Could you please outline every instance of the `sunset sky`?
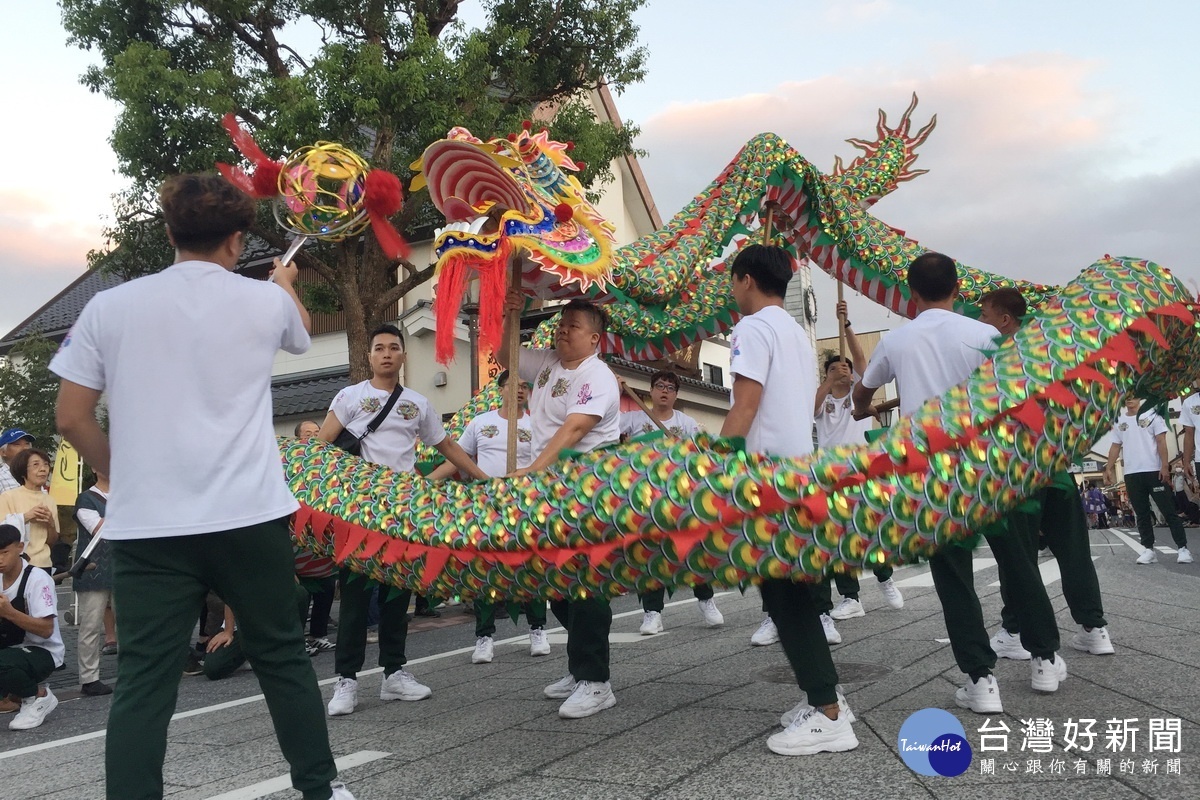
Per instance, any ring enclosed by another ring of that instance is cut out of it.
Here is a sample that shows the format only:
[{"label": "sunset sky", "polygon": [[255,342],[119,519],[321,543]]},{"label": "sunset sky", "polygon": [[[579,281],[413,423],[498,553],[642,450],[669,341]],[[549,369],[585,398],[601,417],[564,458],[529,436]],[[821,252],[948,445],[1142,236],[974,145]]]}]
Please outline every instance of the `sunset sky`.
[{"label": "sunset sky", "polygon": [[[754,133],[773,130],[823,170],[856,154],[847,137],[872,138],[878,107],[897,119],[915,90],[921,99],[913,121],[921,125],[935,112],[939,123],[916,164],[931,171],[877,204],[875,214],[923,243],[973,266],[1015,277],[1060,283],[1106,253],[1147,257],[1165,264],[1193,285],[1200,277],[1200,257],[1192,240],[1200,214],[1200,103],[1195,92],[1200,80],[1193,42],[1200,16],[1193,4],[1088,2],[856,2],[657,0],[637,16],[650,57],[648,79],[616,98],[622,116],[642,127],[643,168],[660,210],[668,217],[708,183]],[[107,142],[115,108],[77,83],[92,56],[69,47],[53,3],[20,4],[21,25],[7,25],[0,35],[9,70],[2,90],[9,121],[0,131],[9,166],[0,173],[0,332],[6,332],[81,273],[87,251],[103,244],[100,232],[113,192],[123,184]],[[896,324],[864,298],[851,298],[851,314],[860,330]],[[830,331],[832,282],[817,283],[824,313],[819,334]],[[478,4],[465,3],[466,19],[479,15]]]}]

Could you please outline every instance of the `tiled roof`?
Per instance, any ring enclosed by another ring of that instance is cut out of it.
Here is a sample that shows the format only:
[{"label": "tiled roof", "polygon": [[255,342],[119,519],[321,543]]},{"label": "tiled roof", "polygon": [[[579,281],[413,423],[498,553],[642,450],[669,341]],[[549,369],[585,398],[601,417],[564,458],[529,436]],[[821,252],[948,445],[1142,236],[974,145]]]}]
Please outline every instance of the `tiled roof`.
[{"label": "tiled roof", "polygon": [[[651,375],[665,368],[661,366],[645,364],[610,355],[603,355],[603,360],[612,365],[635,372]],[[682,374],[678,370],[674,370],[683,385],[720,395],[730,395],[731,391],[724,386],[692,378]]]},{"label": "tiled roof", "polygon": [[278,418],[316,412],[323,414],[329,407],[334,395],[348,384],[349,376],[348,366],[326,370],[290,375],[277,376],[272,382],[273,415]]},{"label": "tiled roof", "polygon": [[120,277],[90,269],[73,282],[0,340],[0,352],[5,352],[19,340],[28,336],[40,334],[53,338],[58,338],[65,334],[75,322],[86,303],[98,292],[114,287],[123,282]]}]

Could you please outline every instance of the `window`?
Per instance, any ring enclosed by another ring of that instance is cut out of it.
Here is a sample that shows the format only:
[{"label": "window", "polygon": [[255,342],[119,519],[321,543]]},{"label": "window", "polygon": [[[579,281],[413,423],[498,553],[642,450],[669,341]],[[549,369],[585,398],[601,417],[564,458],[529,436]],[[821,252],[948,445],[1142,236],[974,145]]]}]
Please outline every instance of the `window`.
[{"label": "window", "polygon": [[703,366],[703,375],[706,382],[717,385],[724,385],[723,376],[723,371],[721,367],[716,365],[705,363]]}]

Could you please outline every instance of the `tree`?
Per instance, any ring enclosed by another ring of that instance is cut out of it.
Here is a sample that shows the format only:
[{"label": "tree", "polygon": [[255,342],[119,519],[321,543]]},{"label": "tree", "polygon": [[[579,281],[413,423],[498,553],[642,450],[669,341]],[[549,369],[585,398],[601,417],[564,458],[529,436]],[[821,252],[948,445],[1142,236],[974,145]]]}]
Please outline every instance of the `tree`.
[{"label": "tree", "polygon": [[[122,105],[110,142],[132,187],[117,198],[107,252],[93,253],[93,261],[128,277],[157,269],[171,260],[153,196],[165,175],[212,169],[215,162],[232,160],[235,154],[219,120],[227,111],[238,114],[267,153],[276,157],[318,140],[338,141],[362,152],[373,166],[390,170],[408,184],[411,162],[456,124],[485,139],[513,132],[544,103],[558,109],[548,125],[554,138],[576,143],[574,156],[588,165],[579,178],[586,187],[608,179],[608,164],[617,156],[632,153],[636,127],[596,121],[580,94],[604,81],[618,90],[644,77],[646,54],[631,16],[646,0],[560,0],[535,4],[517,0],[483,0],[484,24],[470,29],[459,19],[460,0],[61,0],[63,22],[72,44],[97,52],[102,62],[85,73],[83,83]],[[352,381],[367,378],[367,332],[384,321],[398,299],[433,276],[433,266],[387,260],[371,236],[303,249],[297,260],[320,276],[346,315]],[[410,235],[431,228],[438,218],[424,190],[409,197],[393,222]],[[264,209],[254,233],[282,250],[285,236]]]},{"label": "tree", "polygon": [[0,362],[0,419],[4,420],[2,427],[18,427],[35,436],[39,447],[53,452],[56,432],[54,413],[59,381],[47,367],[57,348],[56,343],[44,337],[34,336],[21,340]]}]

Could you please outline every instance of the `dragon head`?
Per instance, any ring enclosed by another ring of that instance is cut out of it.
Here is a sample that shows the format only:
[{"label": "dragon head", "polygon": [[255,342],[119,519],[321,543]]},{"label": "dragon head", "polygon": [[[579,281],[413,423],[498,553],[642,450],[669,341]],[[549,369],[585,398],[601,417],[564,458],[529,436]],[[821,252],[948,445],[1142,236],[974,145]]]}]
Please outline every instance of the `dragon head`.
[{"label": "dragon head", "polygon": [[[446,138],[431,144],[412,166],[416,173],[411,190],[428,187],[432,201],[449,223],[437,232],[433,245],[439,283],[439,318],[456,314],[468,268],[478,272],[483,282],[482,296],[502,299],[511,254],[522,253],[522,286],[525,293],[545,298],[584,294],[591,288],[603,288],[611,278],[615,228],[594,209],[574,173],[584,166],[569,156],[571,145],[550,140],[546,129],[532,134],[528,122],[522,131],[507,138],[482,141],[460,126],[451,130]],[[488,304],[481,304],[480,334],[485,344],[498,344],[499,323],[494,324]]]}]

